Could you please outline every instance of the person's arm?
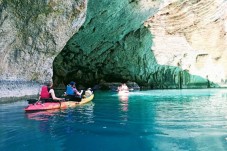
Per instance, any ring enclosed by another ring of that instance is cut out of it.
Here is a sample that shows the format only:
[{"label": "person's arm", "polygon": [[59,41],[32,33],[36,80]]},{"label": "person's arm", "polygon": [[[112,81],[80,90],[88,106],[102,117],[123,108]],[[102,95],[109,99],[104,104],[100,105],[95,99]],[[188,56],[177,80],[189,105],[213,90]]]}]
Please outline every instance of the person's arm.
[{"label": "person's arm", "polygon": [[82,92],[78,92],[77,90],[76,94],[78,95],[81,95],[83,92],[83,90],[80,91]]},{"label": "person's arm", "polygon": [[41,87],[38,94],[39,98],[38,96],[38,102],[41,98],[41,92],[42,88]]},{"label": "person's arm", "polygon": [[80,93],[76,88],[74,88],[74,92],[78,95],[80,95],[84,92],[83,91],[82,89]]},{"label": "person's arm", "polygon": [[48,92],[50,92],[53,99],[54,100],[59,100],[60,101],[64,99],[60,98],[59,98],[55,96],[55,93],[53,89],[52,89]]}]

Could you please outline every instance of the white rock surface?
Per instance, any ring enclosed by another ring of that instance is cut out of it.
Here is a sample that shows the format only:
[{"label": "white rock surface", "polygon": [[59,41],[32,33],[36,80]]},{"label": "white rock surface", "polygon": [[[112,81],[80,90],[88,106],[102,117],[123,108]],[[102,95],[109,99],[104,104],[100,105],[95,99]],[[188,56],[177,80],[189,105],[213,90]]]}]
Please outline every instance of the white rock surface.
[{"label": "white rock surface", "polygon": [[145,22],[145,27],[146,25],[154,36],[152,50],[153,50],[158,63],[161,65],[177,66],[187,71],[191,74],[200,76],[218,84],[223,87],[227,86],[227,34],[227,1],[223,0],[207,0],[195,1],[186,0],[182,1],[178,0],[166,0],[161,6],[158,13]]}]

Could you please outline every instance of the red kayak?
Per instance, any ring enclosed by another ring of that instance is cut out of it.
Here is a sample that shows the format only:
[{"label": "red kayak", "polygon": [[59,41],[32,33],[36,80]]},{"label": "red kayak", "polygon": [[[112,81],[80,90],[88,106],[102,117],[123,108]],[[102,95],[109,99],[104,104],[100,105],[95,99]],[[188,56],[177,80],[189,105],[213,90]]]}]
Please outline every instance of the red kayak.
[{"label": "red kayak", "polygon": [[84,98],[80,101],[82,102],[69,101],[59,102],[47,102],[43,103],[39,102],[35,102],[34,104],[30,104],[25,108],[23,109],[27,112],[32,111],[41,111],[45,110],[58,109],[62,109],[70,107],[75,107],[75,106],[90,102],[94,97],[94,94],[92,94],[92,95],[86,98]]}]

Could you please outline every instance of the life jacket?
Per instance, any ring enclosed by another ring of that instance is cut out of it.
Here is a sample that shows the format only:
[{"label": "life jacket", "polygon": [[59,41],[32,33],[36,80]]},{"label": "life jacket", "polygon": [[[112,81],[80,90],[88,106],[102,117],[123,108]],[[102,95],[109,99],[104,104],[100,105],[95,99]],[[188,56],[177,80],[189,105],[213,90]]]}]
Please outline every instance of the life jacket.
[{"label": "life jacket", "polygon": [[51,98],[51,96],[49,92],[49,90],[47,86],[43,86],[41,89],[41,95],[40,93],[41,98],[46,98],[44,99],[48,98]]},{"label": "life jacket", "polygon": [[67,85],[66,90],[66,94],[69,95],[75,95],[73,88],[69,85]]}]

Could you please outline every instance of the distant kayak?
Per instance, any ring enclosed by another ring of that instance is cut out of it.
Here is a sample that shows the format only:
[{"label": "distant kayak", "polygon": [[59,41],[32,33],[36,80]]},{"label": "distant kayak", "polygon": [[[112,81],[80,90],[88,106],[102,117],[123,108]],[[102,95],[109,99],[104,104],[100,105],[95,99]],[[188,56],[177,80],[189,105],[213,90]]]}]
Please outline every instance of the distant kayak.
[{"label": "distant kayak", "polygon": [[93,100],[94,96],[94,94],[92,94],[92,95],[86,98],[81,98],[83,99],[79,102],[72,101],[54,102],[48,102],[42,103],[38,101],[33,104],[29,104],[28,106],[24,108],[25,112],[34,111],[40,111],[56,109],[62,109],[74,107],[87,103]]}]

